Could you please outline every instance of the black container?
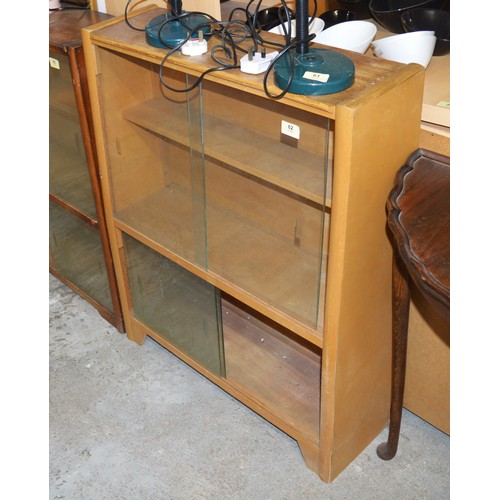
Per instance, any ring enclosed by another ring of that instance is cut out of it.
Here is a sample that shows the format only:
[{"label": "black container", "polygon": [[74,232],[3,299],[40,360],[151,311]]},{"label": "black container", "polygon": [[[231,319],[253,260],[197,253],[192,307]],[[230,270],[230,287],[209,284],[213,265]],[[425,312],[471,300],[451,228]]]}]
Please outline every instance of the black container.
[{"label": "black container", "polygon": [[[271,7],[269,8],[261,9],[257,12],[256,17],[256,28],[259,28],[264,31],[268,31],[277,26],[280,25],[281,21],[279,16],[281,10],[282,19],[286,22],[287,17],[283,7]],[[290,18],[293,19],[295,18],[295,14],[290,11]]]},{"label": "black container", "polygon": [[404,33],[405,31],[401,22],[401,16],[405,11],[416,8],[430,8],[441,9],[447,2],[444,0],[370,0],[369,8],[374,19],[383,27],[389,31],[395,33]]},{"label": "black container", "polygon": [[[370,19],[372,17],[371,13],[369,9],[369,0],[327,0],[325,3],[325,11],[318,11],[316,17],[325,12],[337,10],[347,10],[353,12],[356,16],[356,20]],[[312,16],[312,10],[310,7],[309,12]]]},{"label": "black container", "polygon": [[401,16],[401,22],[406,32],[423,31],[434,31],[437,39],[433,55],[438,56],[450,53],[450,13],[444,10],[425,8],[418,8],[405,11]]},{"label": "black container", "polygon": [[325,22],[324,30],[332,26],[340,23],[357,19],[357,15],[352,11],[344,9],[335,9],[337,10],[332,10],[324,12],[318,17]]}]

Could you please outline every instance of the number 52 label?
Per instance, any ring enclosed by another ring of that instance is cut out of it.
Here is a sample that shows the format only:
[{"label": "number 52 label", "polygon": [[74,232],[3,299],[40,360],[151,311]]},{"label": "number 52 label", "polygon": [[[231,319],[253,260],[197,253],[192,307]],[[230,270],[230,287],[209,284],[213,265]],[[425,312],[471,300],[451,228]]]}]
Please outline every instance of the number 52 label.
[{"label": "number 52 label", "polygon": [[300,126],[297,125],[283,120],[281,122],[281,133],[296,139],[300,139]]}]

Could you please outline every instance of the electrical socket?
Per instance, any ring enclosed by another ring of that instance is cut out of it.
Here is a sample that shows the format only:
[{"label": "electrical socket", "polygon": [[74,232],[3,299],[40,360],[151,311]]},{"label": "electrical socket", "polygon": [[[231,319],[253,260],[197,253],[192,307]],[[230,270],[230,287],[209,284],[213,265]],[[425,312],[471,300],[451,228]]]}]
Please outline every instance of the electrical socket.
[{"label": "electrical socket", "polygon": [[271,63],[279,53],[275,51],[268,54],[258,53],[252,56],[248,54],[242,57],[240,61],[240,70],[243,72],[253,74],[259,74],[265,72],[268,68]]}]

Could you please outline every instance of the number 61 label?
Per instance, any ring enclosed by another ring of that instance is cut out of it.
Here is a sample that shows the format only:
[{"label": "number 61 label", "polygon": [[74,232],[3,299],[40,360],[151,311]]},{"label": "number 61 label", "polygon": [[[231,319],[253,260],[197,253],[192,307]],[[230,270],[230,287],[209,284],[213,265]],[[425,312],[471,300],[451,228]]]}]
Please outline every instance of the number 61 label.
[{"label": "number 61 label", "polygon": [[311,80],[322,82],[327,82],[329,78],[329,74],[318,73],[307,71],[306,71],[303,76],[305,78]]}]

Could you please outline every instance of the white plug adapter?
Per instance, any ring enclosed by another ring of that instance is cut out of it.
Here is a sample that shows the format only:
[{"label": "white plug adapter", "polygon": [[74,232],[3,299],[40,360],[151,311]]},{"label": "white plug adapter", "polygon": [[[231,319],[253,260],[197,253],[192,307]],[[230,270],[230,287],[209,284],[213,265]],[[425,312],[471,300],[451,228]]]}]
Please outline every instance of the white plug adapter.
[{"label": "white plug adapter", "polygon": [[245,73],[255,74],[259,74],[265,72],[268,68],[271,63],[278,54],[279,52],[275,51],[268,54],[257,53],[254,55],[249,57],[248,54],[242,57],[240,61],[240,70]]},{"label": "white plug adapter", "polygon": [[206,40],[202,39],[201,40],[192,38],[182,45],[181,50],[182,54],[191,56],[202,55],[208,51],[208,45]]}]

